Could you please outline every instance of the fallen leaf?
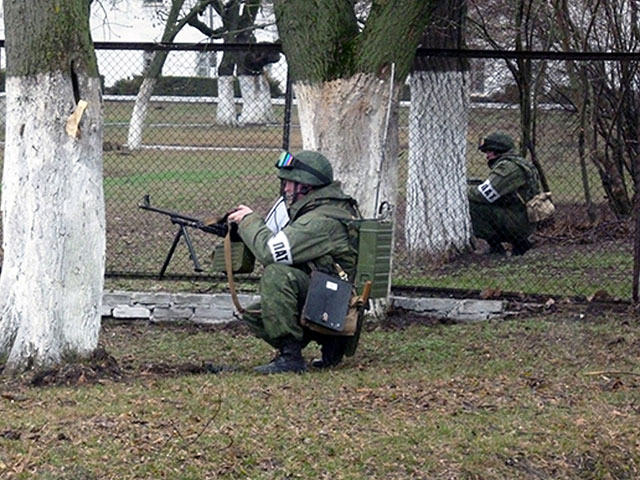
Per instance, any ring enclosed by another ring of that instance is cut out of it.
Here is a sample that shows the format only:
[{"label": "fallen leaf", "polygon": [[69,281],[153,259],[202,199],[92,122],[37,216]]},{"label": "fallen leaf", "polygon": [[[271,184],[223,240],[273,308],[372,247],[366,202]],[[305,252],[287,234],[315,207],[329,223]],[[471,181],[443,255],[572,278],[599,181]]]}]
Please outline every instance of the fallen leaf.
[{"label": "fallen leaf", "polygon": [[587,300],[588,302],[599,301],[608,301],[612,299],[611,295],[605,290],[598,290],[591,295],[587,296]]},{"label": "fallen leaf", "polygon": [[497,298],[498,298],[502,295],[502,291],[499,289],[486,288],[488,289],[481,290],[483,291],[480,293],[480,297],[484,299]]}]

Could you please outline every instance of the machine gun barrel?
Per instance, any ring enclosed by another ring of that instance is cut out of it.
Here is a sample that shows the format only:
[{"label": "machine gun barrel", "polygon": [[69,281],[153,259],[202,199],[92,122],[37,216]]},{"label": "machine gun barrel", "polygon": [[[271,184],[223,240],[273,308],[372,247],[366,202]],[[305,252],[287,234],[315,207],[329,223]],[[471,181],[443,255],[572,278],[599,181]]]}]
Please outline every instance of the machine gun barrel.
[{"label": "machine gun barrel", "polygon": [[170,217],[172,223],[186,226],[197,229],[222,237],[226,235],[228,230],[228,226],[225,222],[226,218],[224,218],[219,221],[207,220],[203,220],[177,212],[156,207],[151,205],[149,195],[145,195],[143,199],[143,203],[138,207],[142,209],[165,215]]},{"label": "machine gun barrel", "polygon": [[195,271],[199,272],[203,271],[196,255],[187,227],[201,230],[207,233],[213,234],[222,237],[226,236],[229,228],[226,222],[226,216],[222,219],[218,221],[208,221],[189,216],[173,211],[152,206],[149,195],[143,196],[143,203],[138,207],[141,209],[161,214],[170,217],[171,222],[179,226],[178,230],[159,274],[159,278],[163,277],[166,270],[176,248],[180,238],[184,236]]},{"label": "machine gun barrel", "polygon": [[202,223],[199,219],[168,210],[163,209],[154,207],[149,205],[141,204],[143,205],[139,205],[139,208],[150,211],[162,214],[170,217],[173,219],[179,220],[196,225]]}]

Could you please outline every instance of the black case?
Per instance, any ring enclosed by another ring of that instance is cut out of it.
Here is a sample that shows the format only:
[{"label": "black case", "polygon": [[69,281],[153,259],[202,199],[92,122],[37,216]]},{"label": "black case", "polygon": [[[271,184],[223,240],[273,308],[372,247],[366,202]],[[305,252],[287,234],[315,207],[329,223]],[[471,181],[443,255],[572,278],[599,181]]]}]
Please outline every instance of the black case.
[{"label": "black case", "polygon": [[314,270],[311,274],[310,284],[302,314],[304,320],[332,330],[340,332],[344,330],[346,317],[352,293],[353,286],[350,282],[344,281],[335,276],[330,275]]}]

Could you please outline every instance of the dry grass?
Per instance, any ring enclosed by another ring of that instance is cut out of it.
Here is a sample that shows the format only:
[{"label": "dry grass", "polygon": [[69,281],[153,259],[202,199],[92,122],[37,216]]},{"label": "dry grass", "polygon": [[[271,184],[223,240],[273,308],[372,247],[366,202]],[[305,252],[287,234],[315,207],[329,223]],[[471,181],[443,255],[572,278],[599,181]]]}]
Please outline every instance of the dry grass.
[{"label": "dry grass", "polygon": [[[603,311],[591,306],[496,322],[467,325],[445,325],[432,320],[399,314],[366,333],[359,352],[334,371],[266,377],[254,375],[250,367],[269,359],[271,351],[236,324],[223,328],[109,323],[103,327],[101,343],[108,353],[81,367],[71,367],[0,384],[0,477],[21,479],[236,478],[437,479],[637,479],[640,468],[639,397],[640,324],[632,313]],[[234,368],[216,375],[203,373],[203,363],[210,360]],[[318,352],[311,345],[305,353],[309,359]]]}]

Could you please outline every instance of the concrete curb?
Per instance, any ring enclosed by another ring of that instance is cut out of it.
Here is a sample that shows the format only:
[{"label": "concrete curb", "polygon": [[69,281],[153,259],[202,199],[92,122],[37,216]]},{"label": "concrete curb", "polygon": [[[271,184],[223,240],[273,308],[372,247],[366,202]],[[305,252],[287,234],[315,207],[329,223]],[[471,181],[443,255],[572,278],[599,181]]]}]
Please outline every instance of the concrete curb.
[{"label": "concrete curb", "polygon": [[[225,323],[234,319],[234,308],[230,295],[225,293],[207,294],[152,292],[135,292],[116,291],[103,293],[102,317],[125,320],[144,319],[155,322],[188,321],[203,324],[212,324]],[[506,302],[498,300],[488,300],[433,298],[392,296],[390,300],[392,308],[400,309],[418,314],[462,322],[476,322],[505,316]],[[259,295],[239,294],[239,302],[245,307],[259,300]]]},{"label": "concrete curb", "polygon": [[391,297],[393,307],[420,314],[432,316],[438,318],[470,323],[488,320],[494,318],[499,318],[505,315],[506,302],[499,300],[453,299],[449,298],[426,298],[404,297]]}]

